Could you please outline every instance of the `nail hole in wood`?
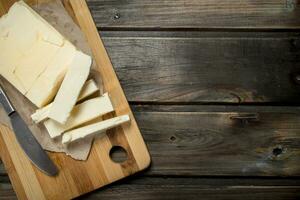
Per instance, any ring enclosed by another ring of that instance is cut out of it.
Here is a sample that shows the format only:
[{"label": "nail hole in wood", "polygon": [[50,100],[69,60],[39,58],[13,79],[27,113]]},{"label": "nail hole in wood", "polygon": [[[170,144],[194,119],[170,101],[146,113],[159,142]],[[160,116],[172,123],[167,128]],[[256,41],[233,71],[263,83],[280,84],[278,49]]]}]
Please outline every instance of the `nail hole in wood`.
[{"label": "nail hole in wood", "polygon": [[294,74],[293,79],[295,83],[299,85],[300,83],[300,74],[298,73],[296,74]]},{"label": "nail hole in wood", "polygon": [[119,13],[115,13],[114,18],[116,20],[120,19],[120,14]]},{"label": "nail hole in wood", "polygon": [[274,148],[272,152],[274,156],[278,156],[283,153],[283,151],[282,147],[278,147]]},{"label": "nail hole in wood", "polygon": [[127,152],[123,147],[119,146],[113,146],[110,151],[109,154],[111,160],[116,163],[121,163],[125,162],[128,158],[128,156]]},{"label": "nail hole in wood", "polygon": [[172,142],[176,140],[176,137],[175,136],[171,136],[170,139]]}]

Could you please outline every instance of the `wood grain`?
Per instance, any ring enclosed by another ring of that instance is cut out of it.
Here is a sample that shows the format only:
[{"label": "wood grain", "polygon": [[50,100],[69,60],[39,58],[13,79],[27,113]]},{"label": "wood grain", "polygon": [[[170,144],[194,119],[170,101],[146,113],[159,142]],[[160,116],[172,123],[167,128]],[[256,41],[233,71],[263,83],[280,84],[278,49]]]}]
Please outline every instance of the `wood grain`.
[{"label": "wood grain", "polygon": [[[6,13],[11,6],[17,1],[15,0],[0,0],[0,16],[1,16]],[[51,1],[52,0],[22,0],[25,1],[27,4],[32,5],[36,5],[38,3],[43,3]]]},{"label": "wood grain", "polygon": [[243,110],[233,106],[226,110],[214,108],[213,113],[207,110],[201,111],[201,107],[197,109],[197,106],[183,106],[187,109],[178,110],[170,108],[165,111],[146,111],[140,108],[142,106],[136,106],[135,115],[148,146],[151,154],[153,163],[151,169],[147,174],[152,175],[209,176],[289,176],[300,176],[299,158],[300,126],[299,127],[300,114],[299,109],[291,107],[273,111],[270,108],[250,106]]},{"label": "wood grain", "polygon": [[[186,106],[181,107],[173,106],[164,106],[160,109],[155,106],[157,110],[145,109],[144,106],[132,106],[139,125],[147,143],[152,156],[153,164],[146,174],[150,176],[187,176],[191,177],[198,176],[252,176],[257,177],[284,176],[288,177],[299,176],[300,172],[299,161],[299,131],[300,109],[292,107],[239,106],[240,107],[232,106],[208,106]],[[279,148],[280,153],[274,154],[275,148]],[[245,117],[239,119],[238,116]],[[254,115],[257,119],[253,118]]]},{"label": "wood grain", "polygon": [[6,175],[6,171],[5,171],[3,163],[2,162],[0,157],[0,176],[4,175],[5,173]]},{"label": "wood grain", "polygon": [[245,103],[299,103],[300,97],[300,86],[293,81],[294,76],[300,73],[300,42],[298,33],[231,33],[222,32],[217,34],[196,32],[174,33],[156,32],[144,33],[128,32],[120,33],[104,32],[103,40],[114,65],[118,76],[126,93],[128,100],[132,102],[144,103],[155,102],[160,103],[164,102],[171,103]]},{"label": "wood grain", "polygon": [[17,198],[13,190],[9,189],[11,190],[1,190],[0,193],[1,197],[0,198],[2,200],[17,200]]},{"label": "wood grain", "polygon": [[[94,56],[98,67],[95,71],[102,76],[109,76],[103,81],[106,91],[110,93],[115,110],[115,117],[124,114],[130,114],[131,123],[110,131],[109,135],[95,141],[88,160],[84,161],[76,161],[64,154],[60,153],[49,153],[49,155],[58,167],[60,171],[59,175],[55,177],[49,177],[37,169],[28,159],[20,147],[12,131],[4,125],[0,125],[0,154],[9,176],[12,182],[12,186],[17,193],[18,199],[49,199],[53,200],[58,199],[69,199],[74,198],[142,170],[146,168],[150,162],[150,157],[144,142],[118,80],[114,72],[100,38],[97,32],[87,6],[84,0],[78,0],[74,1],[70,1],[71,8],[74,9],[75,16],[80,25],[82,21],[89,22],[86,26],[80,26],[88,38],[92,37],[94,41],[89,41],[92,49],[97,50]],[[122,146],[127,151],[128,159],[121,164],[113,162],[110,158],[109,153],[111,149],[115,145]],[[18,106],[20,113],[25,112],[29,106],[25,101],[21,101]],[[102,61],[105,61],[106,65],[104,67]],[[11,90],[6,92],[11,95]],[[27,112],[28,117],[31,113]],[[91,33],[90,29],[94,30]],[[8,87],[2,86],[7,89]]]},{"label": "wood grain", "polygon": [[[300,109],[296,107],[234,106],[192,106],[149,106],[132,106],[152,156],[153,166],[145,173],[149,176],[186,176],[191,177],[207,175],[214,178],[210,179],[212,184],[209,190],[195,187],[196,183],[202,182],[202,179],[197,182],[190,182],[191,185],[174,185],[170,183],[169,189],[159,190],[160,186],[158,182],[166,187],[162,179],[155,184],[131,183],[113,186],[84,197],[84,199],[110,198],[119,196],[125,199],[137,198],[148,199],[155,195],[166,198],[165,193],[174,192],[174,199],[182,197],[180,194],[190,195],[192,199],[204,194],[219,198],[223,195],[237,199],[247,193],[247,199],[250,192],[256,198],[271,198],[273,193],[279,199],[296,199],[299,189],[299,183],[294,186],[287,186],[294,181],[283,179],[276,181],[271,179],[269,185],[247,186],[241,184],[242,179],[237,178],[241,176],[253,176],[257,177],[268,176],[299,176],[299,153],[298,149],[299,139],[299,123]],[[221,191],[217,183],[223,183],[229,178],[217,180],[217,175],[224,176],[236,176],[235,185]],[[250,116],[257,115],[257,119],[232,119],[232,116]],[[277,148],[283,149],[281,154],[275,156],[273,151]],[[286,182],[286,186],[278,187],[278,183]],[[178,188],[191,188],[186,191]],[[177,182],[182,184],[182,178]],[[155,181],[151,177],[150,182]]]},{"label": "wood grain", "polygon": [[126,0],[121,1],[117,0],[88,0],[89,6],[95,19],[97,26],[101,28],[150,28],[154,29],[163,28],[243,28],[247,29],[251,28],[268,29],[270,28],[275,29],[281,28],[300,29],[300,18],[299,1],[295,0],[266,0],[260,1],[246,0],[242,1],[238,0],[229,0],[225,1],[215,0],[210,1],[202,0],[154,0],[150,1],[144,0]]},{"label": "wood grain", "polygon": [[[248,199],[285,200],[297,199],[300,197],[299,193],[300,185],[299,180],[289,179],[253,179],[249,178],[243,179],[232,178],[224,179],[218,178],[214,179],[206,178],[172,178],[150,177],[134,177],[134,178],[115,183],[109,186],[77,199],[93,200],[100,199],[106,200],[117,199],[124,200],[141,199],[145,200],[156,199],[185,199],[198,200],[200,196],[205,199]],[[7,200],[16,199],[13,192],[9,187],[9,184],[4,184],[5,190],[0,190],[0,200]]]},{"label": "wood grain", "polygon": [[[9,154],[6,145],[4,144],[4,140],[2,137],[2,133],[4,132],[10,138],[14,138],[14,136],[10,129],[1,125],[0,144],[1,144],[0,153],[2,161],[5,162],[6,170],[11,180],[13,180],[12,184],[14,189],[17,193],[18,198],[21,199],[27,199],[27,198],[24,187],[23,188],[22,183],[17,171],[17,169],[14,165],[12,159]],[[25,160],[28,162],[30,161]],[[16,147],[19,148],[21,147]]]},{"label": "wood grain", "polygon": [[113,198],[130,200],[133,199],[141,199],[145,200],[156,199],[160,199],[164,200],[171,199],[187,199],[198,200],[200,197],[204,199],[241,199],[246,197],[249,199],[296,199],[300,196],[298,192],[300,188],[299,185],[299,181],[276,179],[271,180],[257,179],[259,180],[251,179],[240,180],[235,178],[223,179],[215,178],[217,179],[201,178],[161,178],[163,177],[153,178],[144,177],[142,178],[138,178],[131,180],[125,180],[120,184],[116,183],[109,188],[104,188],[104,190],[96,192],[92,194],[84,196],[80,199],[109,199]]},{"label": "wood grain", "polygon": [[0,16],[1,16],[7,12],[7,11],[15,1],[13,0],[1,0],[0,3],[1,1],[0,6]]}]

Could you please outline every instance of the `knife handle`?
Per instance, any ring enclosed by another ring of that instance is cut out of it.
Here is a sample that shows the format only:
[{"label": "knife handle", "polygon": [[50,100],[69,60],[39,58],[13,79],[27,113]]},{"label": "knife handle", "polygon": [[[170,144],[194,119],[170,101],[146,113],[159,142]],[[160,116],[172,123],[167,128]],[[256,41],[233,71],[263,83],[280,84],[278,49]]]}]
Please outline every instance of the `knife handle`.
[{"label": "knife handle", "polygon": [[13,113],[15,112],[15,110],[11,103],[9,99],[1,87],[0,85],[0,102],[2,105],[4,109],[9,116]]}]

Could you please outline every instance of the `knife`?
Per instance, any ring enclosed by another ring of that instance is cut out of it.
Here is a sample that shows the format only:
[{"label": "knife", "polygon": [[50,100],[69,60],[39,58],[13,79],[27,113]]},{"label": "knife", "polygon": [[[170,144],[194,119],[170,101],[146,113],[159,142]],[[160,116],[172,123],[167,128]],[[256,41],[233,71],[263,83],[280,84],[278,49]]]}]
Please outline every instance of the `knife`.
[{"label": "knife", "polygon": [[36,167],[46,174],[50,176],[54,176],[58,174],[58,169],[50,159],[39,143],[37,141],[28,127],[18,113],[14,108],[11,103],[7,96],[4,92],[0,85],[0,102],[2,105],[4,109],[10,118],[11,123],[16,137],[18,142],[27,156]]}]

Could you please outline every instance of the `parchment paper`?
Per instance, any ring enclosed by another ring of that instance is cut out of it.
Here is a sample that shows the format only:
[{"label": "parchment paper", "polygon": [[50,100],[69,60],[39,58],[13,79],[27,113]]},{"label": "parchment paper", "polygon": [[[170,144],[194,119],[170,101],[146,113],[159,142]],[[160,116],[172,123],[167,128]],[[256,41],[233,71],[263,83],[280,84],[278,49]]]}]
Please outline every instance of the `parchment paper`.
[{"label": "parchment paper", "polygon": [[[13,104],[16,109],[27,124],[34,135],[43,148],[46,150],[54,152],[63,152],[75,159],[80,160],[86,160],[89,154],[93,140],[93,138],[87,138],[76,143],[73,143],[67,146],[61,144],[61,137],[54,140],[50,138],[49,134],[43,124],[34,124],[30,117],[32,113],[34,113],[37,108],[25,97],[20,93],[10,84],[5,80],[1,77],[0,83],[6,92]],[[48,3],[39,4],[39,5],[32,8],[38,13],[45,19],[70,41],[80,50],[89,55],[92,55],[89,47],[87,43],[83,34],[79,28],[68,14],[59,0],[55,0]],[[101,78],[97,72],[95,62],[93,62],[90,78],[93,78],[97,83],[100,89],[100,93],[102,93],[102,83]],[[10,121],[1,105],[0,107],[0,123],[5,125],[11,127]]]}]

